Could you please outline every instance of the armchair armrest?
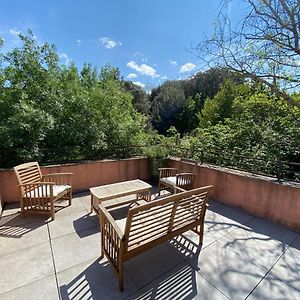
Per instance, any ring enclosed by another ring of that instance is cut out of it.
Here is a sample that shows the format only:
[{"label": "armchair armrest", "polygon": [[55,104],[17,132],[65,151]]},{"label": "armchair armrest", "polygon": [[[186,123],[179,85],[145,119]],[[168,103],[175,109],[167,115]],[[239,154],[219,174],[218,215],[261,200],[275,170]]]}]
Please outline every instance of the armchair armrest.
[{"label": "armchair armrest", "polygon": [[73,173],[52,173],[50,174],[46,174],[42,175],[42,181],[50,181],[56,184],[61,185],[71,185],[71,175],[72,177]]},{"label": "armchair armrest", "polygon": [[19,186],[21,190],[21,196],[23,197],[35,199],[33,198],[46,198],[53,197],[53,187],[54,183],[52,182],[36,182],[38,183],[34,183],[20,184]]},{"label": "armchair armrest", "polygon": [[176,176],[196,176],[196,174],[188,172],[184,172],[186,173],[177,173]]},{"label": "armchair armrest", "polygon": [[54,185],[54,183],[52,182],[39,182],[37,183],[33,183],[21,184],[17,185],[20,187],[33,186],[51,185]]}]

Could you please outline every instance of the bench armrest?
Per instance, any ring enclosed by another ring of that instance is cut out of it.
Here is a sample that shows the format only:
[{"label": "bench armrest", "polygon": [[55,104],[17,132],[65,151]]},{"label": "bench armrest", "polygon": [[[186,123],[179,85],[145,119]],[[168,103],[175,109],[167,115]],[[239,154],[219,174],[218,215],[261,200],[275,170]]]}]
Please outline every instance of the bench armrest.
[{"label": "bench armrest", "polygon": [[174,186],[175,193],[182,192],[186,192],[186,190],[178,186]]},{"label": "bench armrest", "polygon": [[[112,228],[115,232],[120,240],[122,240],[124,236],[124,235],[120,228],[113,218],[107,210],[103,203],[98,205],[99,211],[99,219],[100,225],[104,225],[108,223],[110,223],[112,227]],[[107,228],[103,228],[104,232],[106,229]],[[102,229],[101,227],[100,229]]]},{"label": "bench armrest", "polygon": [[71,185],[71,175],[72,177],[73,173],[53,173],[51,174],[44,174],[42,177],[42,181],[49,181],[54,183],[58,185]]}]

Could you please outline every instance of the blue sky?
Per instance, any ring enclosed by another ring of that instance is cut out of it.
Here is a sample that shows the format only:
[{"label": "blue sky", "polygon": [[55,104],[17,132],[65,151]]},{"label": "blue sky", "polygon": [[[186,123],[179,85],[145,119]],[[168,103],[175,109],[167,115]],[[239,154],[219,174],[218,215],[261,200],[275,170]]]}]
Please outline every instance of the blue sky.
[{"label": "blue sky", "polygon": [[62,0],[43,1],[31,0],[23,1],[11,0],[1,2],[0,19],[0,34],[4,39],[4,47],[1,51],[7,51],[18,45],[18,33],[31,29],[39,42],[47,42],[55,44],[62,63],[69,64],[72,60],[80,69],[85,61],[99,68],[108,63],[119,68],[123,77],[137,83],[147,89],[154,87],[168,79],[174,79],[185,78],[202,69],[197,58],[188,50],[200,42],[204,33],[210,35],[213,30],[213,23],[218,13],[220,0],[126,0],[109,0],[105,1],[95,0],[78,1]]}]

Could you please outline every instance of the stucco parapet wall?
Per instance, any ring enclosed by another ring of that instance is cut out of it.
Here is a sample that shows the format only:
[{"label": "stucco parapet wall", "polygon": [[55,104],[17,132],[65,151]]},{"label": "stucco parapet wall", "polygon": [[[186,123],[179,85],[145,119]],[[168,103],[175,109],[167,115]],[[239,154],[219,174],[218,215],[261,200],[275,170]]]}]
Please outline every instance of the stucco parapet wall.
[{"label": "stucco parapet wall", "polygon": [[269,182],[280,185],[288,186],[298,188],[300,189],[300,183],[294,181],[280,180],[274,177],[258,174],[232,169],[225,167],[221,167],[204,163],[199,165],[200,166],[206,168],[215,170],[238,176],[241,176],[249,178],[256,180],[261,180]]},{"label": "stucco parapet wall", "polygon": [[[85,160],[73,162],[65,163],[46,164],[40,164],[39,163],[40,167],[44,168],[63,167],[73,166],[85,164],[95,164],[108,162],[127,161],[134,160],[147,159],[147,157],[141,156],[134,156],[136,157],[121,159],[112,159],[94,160]],[[13,168],[0,168],[0,172],[3,171],[13,171]]]},{"label": "stucco parapet wall", "polygon": [[[286,181],[280,181],[275,178],[218,166],[203,163],[198,165],[195,183],[195,187],[207,185],[214,185],[210,198],[216,199],[228,205],[240,208],[255,215],[283,225],[300,232],[300,184],[296,182]],[[170,167],[177,167],[179,162],[178,158],[172,159],[170,161]]]},{"label": "stucco parapet wall", "polygon": [[[226,167],[223,167],[205,163],[200,163],[202,162],[198,161],[199,165],[198,166],[200,167],[218,171],[238,176],[246,177],[250,179],[262,180],[268,182],[274,183],[275,184],[298,188],[300,189],[300,182],[290,181],[278,179],[274,177],[258,174],[253,173],[230,168]],[[171,157],[170,160],[172,160],[176,163],[179,163],[180,159],[180,158],[175,157]]]},{"label": "stucco parapet wall", "polygon": [[[86,161],[74,162],[63,164],[41,165],[42,174],[52,173],[69,172],[73,173],[72,180],[72,188],[73,192],[78,192],[87,190],[91,187],[139,178],[143,180],[150,180],[150,171],[148,158],[143,157],[132,157],[134,158],[122,159],[109,159],[93,161]],[[14,202],[18,201],[18,197],[17,180],[15,175],[13,169],[2,169],[0,172],[0,194],[2,198],[2,202]]]}]

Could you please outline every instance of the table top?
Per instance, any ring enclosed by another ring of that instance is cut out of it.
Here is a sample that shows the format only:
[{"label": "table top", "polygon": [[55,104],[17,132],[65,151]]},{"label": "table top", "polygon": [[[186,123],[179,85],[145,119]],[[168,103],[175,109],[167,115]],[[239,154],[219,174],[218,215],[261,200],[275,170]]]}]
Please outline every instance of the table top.
[{"label": "table top", "polygon": [[90,188],[90,192],[96,197],[100,200],[106,200],[131,194],[140,192],[151,189],[151,185],[141,180],[137,179],[133,180],[115,183],[101,186],[94,187]]}]

